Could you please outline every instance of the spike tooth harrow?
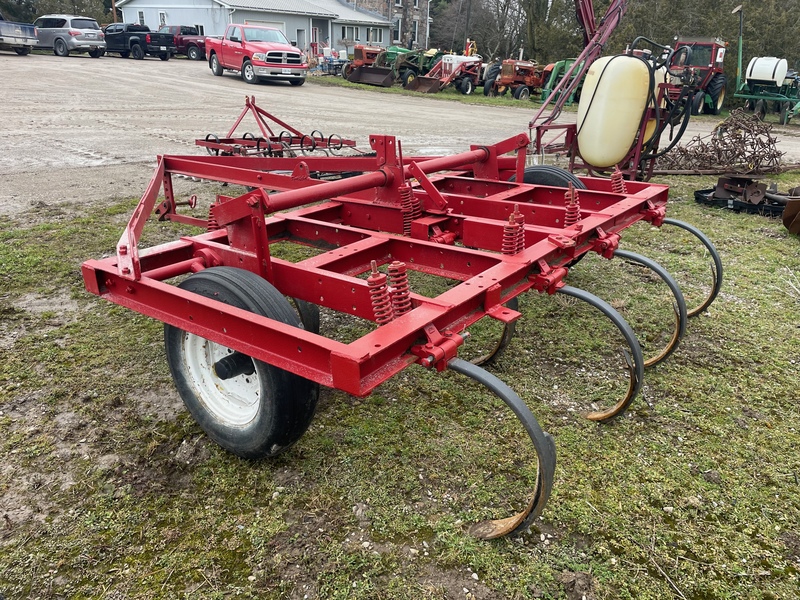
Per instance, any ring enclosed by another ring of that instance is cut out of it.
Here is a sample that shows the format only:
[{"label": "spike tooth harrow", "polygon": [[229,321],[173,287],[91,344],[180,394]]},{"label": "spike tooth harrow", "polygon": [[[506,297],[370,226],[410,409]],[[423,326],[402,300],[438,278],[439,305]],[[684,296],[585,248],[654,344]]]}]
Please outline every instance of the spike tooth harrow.
[{"label": "spike tooth harrow", "polygon": [[[524,181],[525,134],[448,157],[403,157],[395,137],[374,135],[369,138],[374,156],[287,155],[265,150],[250,137],[231,137],[245,114],[266,115],[251,99],[226,138],[215,141],[210,156],[164,156],[120,239],[115,257],[83,263],[86,290],[166,323],[170,367],[190,412],[199,397],[211,417],[235,420],[245,409],[229,408],[244,392],[237,381],[246,375],[259,381],[262,370],[275,369],[289,380],[308,383],[293,409],[264,394],[273,409],[306,423],[286,439],[276,432],[255,434],[262,445],[252,448],[246,433],[231,437],[226,429],[203,426],[220,445],[241,456],[270,456],[298,440],[312,417],[319,383],[361,396],[414,363],[444,371],[447,367],[477,381],[501,399],[515,414],[532,440],[538,459],[537,483],[528,505],[514,517],[477,524],[471,531],[479,537],[493,538],[524,529],[540,514],[552,490],[556,447],[519,396],[489,372],[457,357],[468,328],[486,315],[505,323],[498,345],[475,363],[488,362],[509,343],[518,313],[517,297],[528,290],[571,295],[591,304],[611,320],[626,340],[625,360],[630,378],[628,393],[611,408],[587,415],[600,422],[621,415],[639,391],[646,361],[633,331],[613,307],[590,293],[565,285],[568,268],[590,250],[613,257],[623,230],[642,220],[661,225],[669,189],[662,185],[629,181],[623,189],[604,179],[582,178],[581,205],[564,202],[564,189],[509,181]],[[205,219],[179,213],[171,178],[181,175],[246,186],[251,190],[238,196],[218,197]],[[373,331],[347,344],[320,335],[317,305],[377,323]],[[199,226],[204,232],[152,248],[138,248],[145,222],[152,213],[159,219]],[[433,298],[410,291],[404,269],[456,280],[460,283]],[[676,332],[656,363],[674,350],[685,329],[687,310],[677,285],[657,263],[643,259],[672,289],[676,299]],[[273,256],[269,246],[282,241],[318,249],[319,254],[293,263]],[[705,236],[695,233],[715,257],[715,286],[702,308],[709,306],[721,284],[721,262]],[[184,283],[172,285],[168,279],[199,272],[209,290]],[[285,296],[293,298],[303,324],[280,308]],[[184,361],[204,375],[194,381]],[[377,270],[388,265],[388,277]]]}]

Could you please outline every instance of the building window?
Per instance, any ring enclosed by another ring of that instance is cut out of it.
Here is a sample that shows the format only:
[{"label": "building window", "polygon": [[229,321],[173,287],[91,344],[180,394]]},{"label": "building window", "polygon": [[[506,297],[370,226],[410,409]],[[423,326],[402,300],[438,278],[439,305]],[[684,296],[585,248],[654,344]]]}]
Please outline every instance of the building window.
[{"label": "building window", "polygon": [[342,39],[347,40],[360,41],[360,28],[352,26],[342,26]]},{"label": "building window", "polygon": [[397,6],[403,6],[403,0],[395,0],[394,5]]},{"label": "building window", "polygon": [[198,35],[203,36],[205,35],[204,30],[204,25],[196,24],[194,26],[197,30],[198,31]]},{"label": "building window", "polygon": [[159,27],[163,26],[167,24],[166,13],[165,11],[159,11]]},{"label": "building window", "polygon": [[377,43],[379,44],[383,43],[383,30],[379,28],[367,28],[367,42]]},{"label": "building window", "polygon": [[402,24],[402,17],[395,17],[393,22],[392,29],[392,39],[393,43],[397,43],[401,42]]},{"label": "building window", "polygon": [[412,26],[412,42],[416,43],[418,40],[419,22],[417,21],[413,21]]},{"label": "building window", "polygon": [[145,25],[145,22],[144,11],[138,11],[138,23],[141,25]]},{"label": "building window", "polygon": [[417,9],[419,8],[419,0],[414,0],[413,5],[414,8]]}]

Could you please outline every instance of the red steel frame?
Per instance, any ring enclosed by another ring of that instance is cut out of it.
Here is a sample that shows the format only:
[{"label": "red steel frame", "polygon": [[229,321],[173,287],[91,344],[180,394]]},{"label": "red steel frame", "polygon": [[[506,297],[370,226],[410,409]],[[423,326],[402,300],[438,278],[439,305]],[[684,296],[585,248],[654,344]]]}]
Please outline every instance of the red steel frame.
[{"label": "red steel frame", "polygon": [[[245,96],[245,106],[224,138],[209,133],[203,140],[196,140],[196,144],[205,148],[210,155],[231,155],[229,154],[270,156],[281,155],[288,150],[298,150],[304,153],[319,150],[337,151],[344,148],[355,149],[355,141],[334,134],[326,137],[319,131],[313,131],[309,134],[305,134],[274,115],[257,106],[254,96]],[[234,134],[248,113],[253,116],[260,131],[260,136],[246,133],[234,138]],[[277,127],[282,128],[278,132]]]},{"label": "red steel frame", "polygon": [[[465,329],[485,316],[509,323],[521,315],[502,304],[529,290],[553,293],[563,284],[568,264],[583,253],[596,250],[609,258],[618,244],[620,231],[643,219],[659,226],[665,215],[668,186],[627,181],[625,193],[613,193],[610,179],[582,178],[579,221],[565,227],[564,189],[506,181],[512,175],[522,182],[529,137],[523,133],[493,145],[472,147],[468,152],[436,158],[404,158],[395,137],[372,135],[369,142],[376,156],[337,157],[315,156],[288,158],[253,156],[160,156],[155,173],[117,246],[117,256],[85,262],[82,268],[87,290],[108,300],[325,385],[361,397],[412,363],[443,370],[465,339]],[[367,278],[372,261],[380,265],[402,260],[408,269],[455,280],[460,283],[434,298],[411,292],[412,309],[351,343],[344,343],[184,291],[166,280],[213,266],[224,265],[247,269],[267,279],[283,294],[376,322]],[[218,197],[205,219],[183,214],[171,182],[176,174],[247,186],[252,190],[235,197]],[[160,219],[196,225],[209,231],[147,249],[138,248],[142,230],[151,213]],[[316,247],[322,253],[295,263],[272,256],[269,246],[280,241]],[[513,215],[524,218],[524,246],[514,254],[503,253],[503,239]],[[326,182],[314,177],[315,173],[361,174]]]}]

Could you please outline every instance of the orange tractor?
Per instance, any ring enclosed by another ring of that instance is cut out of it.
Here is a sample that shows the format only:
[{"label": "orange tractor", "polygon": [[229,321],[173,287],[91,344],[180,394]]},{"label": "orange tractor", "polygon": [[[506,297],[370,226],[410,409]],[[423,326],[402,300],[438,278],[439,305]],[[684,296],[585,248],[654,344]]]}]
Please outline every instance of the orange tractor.
[{"label": "orange tractor", "polygon": [[489,96],[506,95],[510,90],[516,100],[526,100],[530,98],[531,92],[543,88],[549,78],[553,65],[549,65],[543,69],[534,61],[507,59],[501,63],[495,62],[487,67],[484,85],[484,95]]}]

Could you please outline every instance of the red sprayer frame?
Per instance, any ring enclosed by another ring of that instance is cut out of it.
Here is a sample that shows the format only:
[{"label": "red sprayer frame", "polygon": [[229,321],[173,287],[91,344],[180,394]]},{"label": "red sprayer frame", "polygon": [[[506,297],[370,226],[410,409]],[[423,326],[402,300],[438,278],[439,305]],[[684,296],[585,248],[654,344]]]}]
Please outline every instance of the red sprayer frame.
[{"label": "red sprayer frame", "polygon": [[[369,139],[376,156],[279,158],[250,156],[160,156],[156,172],[121,238],[114,258],[86,261],[82,271],[89,292],[324,385],[362,396],[412,363],[443,369],[456,354],[468,327],[486,315],[507,323],[521,316],[502,304],[529,290],[552,293],[562,286],[567,264],[591,249],[610,257],[618,243],[620,231],[642,219],[659,225],[667,203],[668,186],[628,182],[624,193],[613,193],[610,179],[581,178],[587,189],[580,191],[578,220],[565,227],[568,210],[563,189],[505,181],[512,174],[521,182],[528,136],[521,134],[498,143],[439,158],[404,158],[394,137],[374,135]],[[165,280],[213,266],[230,265],[257,273],[286,295],[376,322],[375,298],[365,277],[373,263],[383,265],[400,260],[407,268],[461,282],[436,298],[408,293],[412,308],[347,345],[180,289]],[[247,186],[253,190],[235,197],[218,197],[205,219],[180,214],[171,180],[176,174]],[[144,250],[138,246],[144,223],[152,213],[160,219],[194,224],[209,231]],[[292,242],[325,250],[319,255],[294,263],[271,256],[271,243]],[[330,182],[315,178],[314,174],[362,173]]]}]

